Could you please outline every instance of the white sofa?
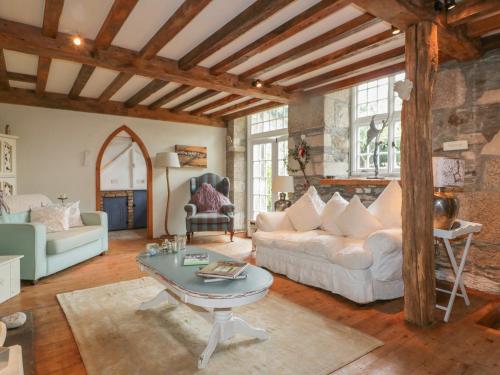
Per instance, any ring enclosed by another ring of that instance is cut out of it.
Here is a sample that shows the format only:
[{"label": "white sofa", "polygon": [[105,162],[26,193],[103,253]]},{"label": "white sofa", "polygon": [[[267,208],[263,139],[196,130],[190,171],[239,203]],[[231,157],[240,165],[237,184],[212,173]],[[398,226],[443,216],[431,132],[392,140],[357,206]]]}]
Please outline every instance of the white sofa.
[{"label": "white sofa", "polygon": [[343,296],[357,303],[363,304],[382,299],[393,299],[403,296],[402,265],[402,228],[385,228],[372,232],[365,240],[339,235],[334,235],[322,229],[299,231],[295,230],[286,212],[259,213],[256,221],[257,231],[253,236],[256,253],[256,264],[274,272],[285,275],[295,281],[324,289]]}]

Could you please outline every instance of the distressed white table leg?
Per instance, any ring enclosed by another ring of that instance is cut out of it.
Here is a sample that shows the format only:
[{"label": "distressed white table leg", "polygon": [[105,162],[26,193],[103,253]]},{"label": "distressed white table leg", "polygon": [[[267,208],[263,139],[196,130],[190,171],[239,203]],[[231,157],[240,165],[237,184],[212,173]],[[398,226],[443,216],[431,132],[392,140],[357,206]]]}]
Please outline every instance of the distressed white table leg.
[{"label": "distressed white table leg", "polygon": [[213,326],[208,340],[208,344],[200,356],[198,362],[198,368],[201,369],[206,368],[209,360],[217,346],[217,345],[221,340],[221,327],[220,323],[215,322]]},{"label": "distressed white table leg", "polygon": [[167,290],[161,290],[153,299],[144,302],[140,304],[139,310],[145,310],[156,307],[157,306],[165,302],[168,302],[169,304],[177,306],[178,302],[175,298],[170,295]]},{"label": "distressed white table leg", "polygon": [[238,317],[233,317],[232,321],[233,325],[234,333],[240,333],[247,336],[257,338],[263,340],[267,340],[269,337],[268,333],[264,329],[256,328],[252,326],[242,319]]},{"label": "distressed white table leg", "polygon": [[[450,261],[451,264],[456,277],[458,278],[457,274],[459,269],[452,249],[450,243],[448,239],[444,239],[445,246],[447,250]],[[470,303],[464,284],[462,277],[460,276],[459,281],[460,288],[466,305],[470,305]],[[472,233],[468,235],[468,236],[462,257],[462,260],[466,259],[467,254],[469,250],[470,245],[472,238]]]}]

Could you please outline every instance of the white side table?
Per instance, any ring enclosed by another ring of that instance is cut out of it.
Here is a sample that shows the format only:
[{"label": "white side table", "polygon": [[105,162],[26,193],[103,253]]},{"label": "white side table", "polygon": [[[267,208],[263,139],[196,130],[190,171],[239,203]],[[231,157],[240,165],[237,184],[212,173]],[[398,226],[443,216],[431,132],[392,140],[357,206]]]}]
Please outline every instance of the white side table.
[{"label": "white side table", "polygon": [[15,255],[11,256],[0,256],[0,303],[20,293],[20,259],[23,258],[23,255]]},{"label": "white side table", "polygon": [[[482,224],[464,221],[462,220],[456,220],[461,224],[458,228],[450,230],[438,229],[434,228],[434,237],[443,239],[455,276],[455,281],[451,291],[439,288],[435,288],[437,290],[451,295],[447,306],[444,306],[436,304],[436,308],[446,311],[444,321],[448,322],[453,306],[455,299],[457,295],[463,298],[467,306],[471,305],[463,282],[462,275],[468,254],[470,246],[474,233],[480,232],[482,228]],[[460,263],[460,265],[458,265],[452,248],[450,244],[450,240],[464,235],[468,235]],[[460,287],[461,293],[458,293],[458,287]]]}]

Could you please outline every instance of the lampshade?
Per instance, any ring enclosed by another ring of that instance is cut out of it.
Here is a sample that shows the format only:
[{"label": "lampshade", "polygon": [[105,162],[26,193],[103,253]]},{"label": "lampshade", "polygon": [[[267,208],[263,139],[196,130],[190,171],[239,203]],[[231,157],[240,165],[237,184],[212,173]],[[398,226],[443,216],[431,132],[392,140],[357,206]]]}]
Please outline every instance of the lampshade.
[{"label": "lampshade", "polygon": [[294,180],[293,176],[274,176],[272,182],[272,191],[275,192],[294,192]]},{"label": "lampshade", "polygon": [[177,153],[173,152],[162,152],[156,154],[155,163],[155,167],[158,168],[179,168],[180,166],[179,158]]},{"label": "lampshade", "polygon": [[465,173],[465,161],[462,159],[455,158],[437,157],[433,157],[433,175],[434,187],[460,187],[464,185]]}]

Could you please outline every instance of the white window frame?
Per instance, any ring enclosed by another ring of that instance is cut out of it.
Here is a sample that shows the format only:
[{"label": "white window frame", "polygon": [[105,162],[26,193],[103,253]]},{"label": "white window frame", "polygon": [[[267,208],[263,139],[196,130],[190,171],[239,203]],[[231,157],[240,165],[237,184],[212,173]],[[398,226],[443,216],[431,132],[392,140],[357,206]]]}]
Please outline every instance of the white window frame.
[{"label": "white window frame", "polygon": [[[253,147],[255,144],[272,143],[272,177],[276,176],[278,172],[278,143],[282,141],[289,141],[288,128],[288,122],[286,128],[265,132],[255,134],[251,134],[251,125],[248,117],[246,118],[247,128],[247,219],[253,219],[253,169]],[[278,198],[278,193],[272,193],[273,204]]]},{"label": "white window frame", "polygon": [[[388,113],[392,113],[388,127],[388,166],[387,170],[383,169],[379,169],[379,176],[395,177],[400,175],[400,168],[395,165],[394,160],[394,148],[392,144],[394,140],[395,124],[401,120],[401,110],[395,111],[395,98],[397,95],[394,91],[395,76],[400,73],[386,77],[381,77],[376,79],[388,78]],[[369,126],[372,116],[366,116],[361,118],[357,118],[357,91],[360,83],[351,89],[351,158],[351,176],[356,176],[363,177],[373,175],[374,169],[357,169],[358,149],[358,128],[364,126]],[[375,123],[379,124],[388,117],[387,113],[381,114],[375,116]],[[375,80],[371,80],[364,83],[370,82]]]}]

